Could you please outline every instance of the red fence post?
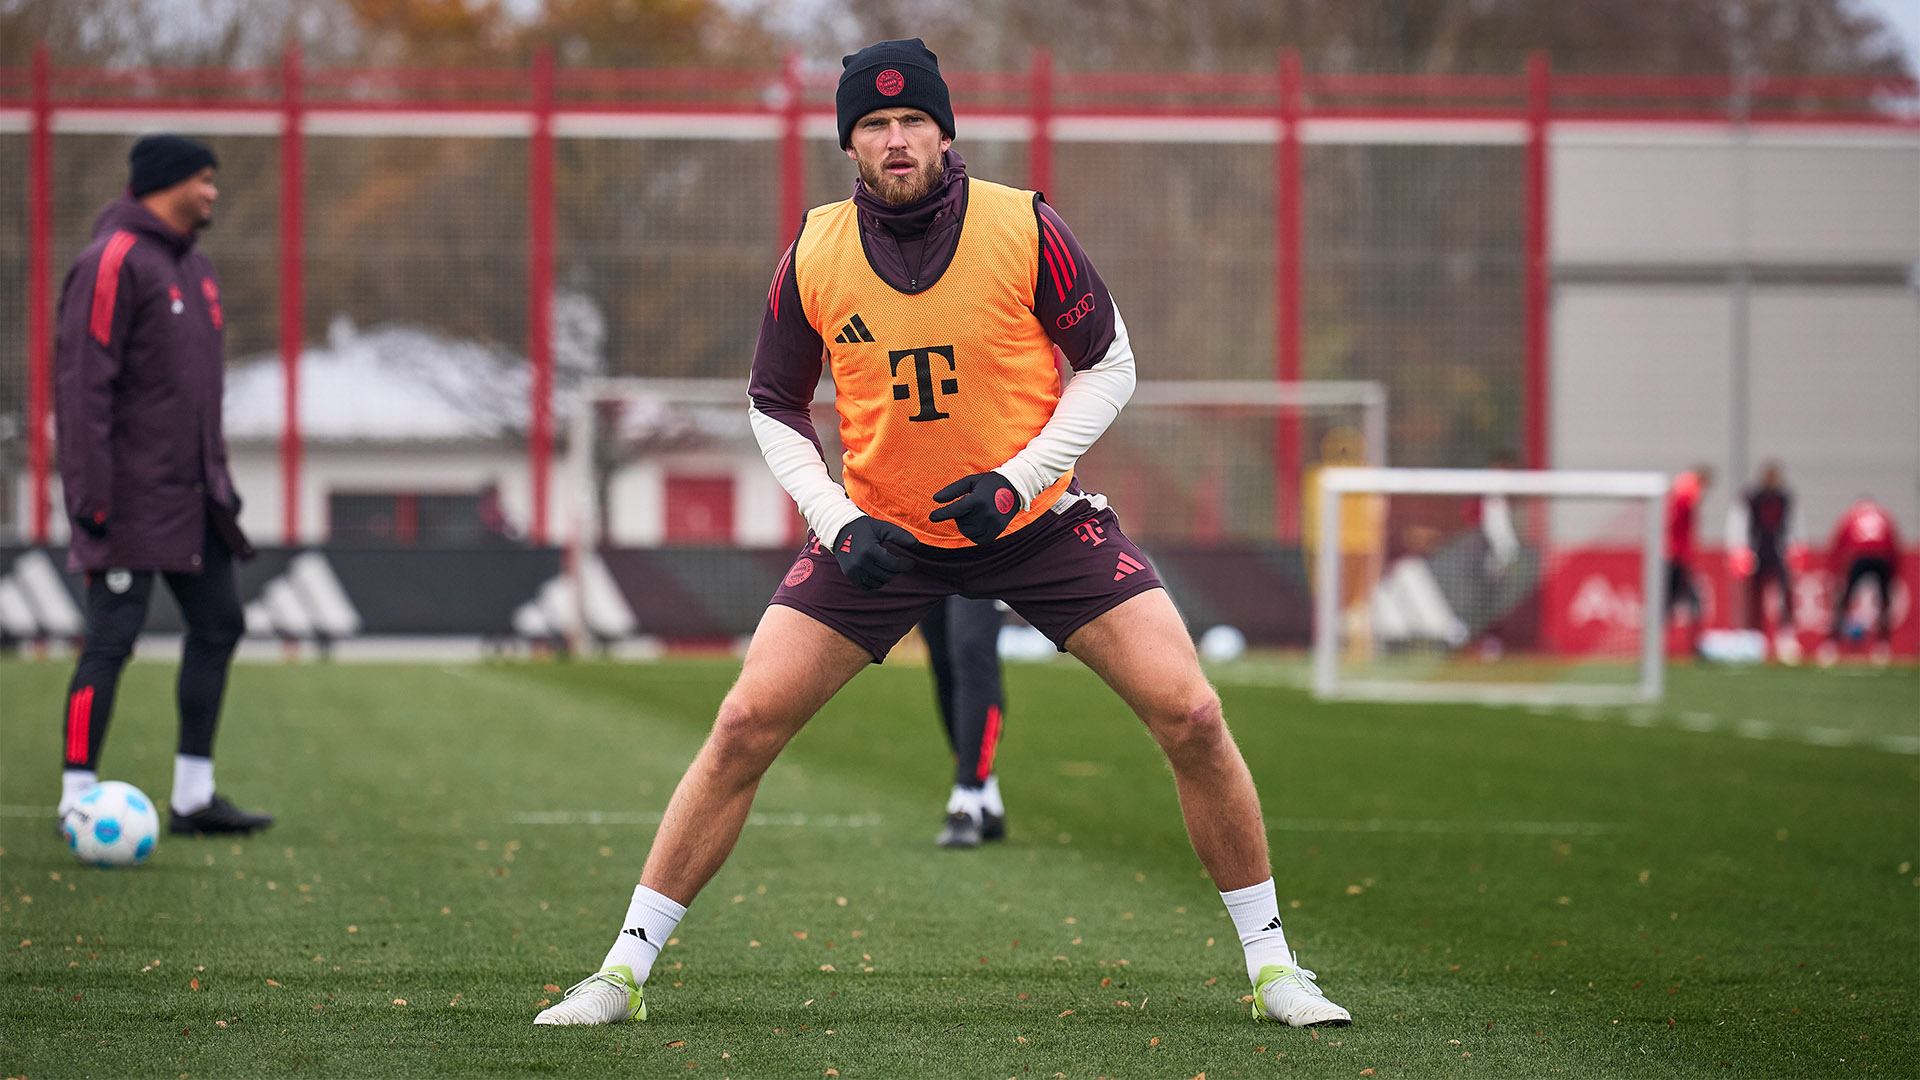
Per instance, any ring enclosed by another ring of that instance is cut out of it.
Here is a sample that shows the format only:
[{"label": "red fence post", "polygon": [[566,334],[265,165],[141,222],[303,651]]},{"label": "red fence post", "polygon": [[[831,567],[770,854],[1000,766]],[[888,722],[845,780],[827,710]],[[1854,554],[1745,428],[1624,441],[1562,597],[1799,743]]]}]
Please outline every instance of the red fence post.
[{"label": "red fence post", "polygon": [[[1301,160],[1299,130],[1302,107],[1300,53],[1288,48],[1279,57],[1278,86],[1278,133],[1275,189],[1276,300],[1275,319],[1276,378],[1284,383],[1297,383],[1302,378],[1301,281]],[[1276,454],[1278,531],[1282,541],[1298,540],[1301,535],[1300,506],[1300,477],[1303,461],[1299,411],[1283,408],[1279,420]]]},{"label": "red fence post", "polygon": [[1051,120],[1053,105],[1053,68],[1050,50],[1036,47],[1031,54],[1029,103],[1032,128],[1029,147],[1029,188],[1045,194],[1052,186],[1053,165]]},{"label": "red fence post", "polygon": [[533,55],[533,126],[529,156],[528,353],[531,370],[530,391],[531,422],[529,440],[532,503],[529,538],[536,545],[546,543],[548,528],[549,468],[552,448],[552,367],[550,323],[553,265],[554,215],[552,115],[554,103],[554,78],[552,50],[543,47]]},{"label": "red fence post", "polygon": [[1525,261],[1525,450],[1527,467],[1539,470],[1551,466],[1548,438],[1549,323],[1550,259],[1548,230],[1549,185],[1548,130],[1551,107],[1551,78],[1549,58],[1541,51],[1529,56],[1527,68],[1527,105]]},{"label": "red fence post", "polygon": [[48,47],[42,43],[34,52],[31,112],[28,271],[27,414],[30,485],[29,538],[33,545],[48,543],[50,458],[48,440],[51,343],[50,322],[51,197],[50,172],[51,71]]},{"label": "red fence post", "polygon": [[780,159],[779,230],[778,241],[791,242],[798,233],[805,207],[804,104],[804,88],[801,53],[791,49],[784,58],[782,77],[783,92],[781,155]]},{"label": "red fence post", "polygon": [[283,121],[281,139],[280,292],[280,348],[284,390],[281,450],[283,511],[283,543],[289,546],[299,545],[303,438],[299,413],[299,384],[304,333],[304,266],[303,261],[304,197],[303,126],[302,103],[303,63],[298,43],[289,43],[283,58]]}]

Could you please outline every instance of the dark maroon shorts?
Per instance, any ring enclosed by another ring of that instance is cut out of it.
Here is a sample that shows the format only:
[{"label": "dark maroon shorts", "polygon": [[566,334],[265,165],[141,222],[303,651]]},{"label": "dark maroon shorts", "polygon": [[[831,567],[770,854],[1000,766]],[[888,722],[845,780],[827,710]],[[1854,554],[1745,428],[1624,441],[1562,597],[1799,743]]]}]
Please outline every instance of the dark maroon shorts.
[{"label": "dark maroon shorts", "polygon": [[880,660],[931,608],[949,595],[1002,600],[1061,649],[1073,632],[1131,597],[1163,585],[1145,555],[1121,531],[1113,511],[1084,508],[1068,514],[1046,513],[1018,532],[983,545],[953,549],[919,546],[907,553],[917,562],[879,590],[864,590],[845,577],[833,555],[811,536],[770,602],[795,608],[837,631]]}]

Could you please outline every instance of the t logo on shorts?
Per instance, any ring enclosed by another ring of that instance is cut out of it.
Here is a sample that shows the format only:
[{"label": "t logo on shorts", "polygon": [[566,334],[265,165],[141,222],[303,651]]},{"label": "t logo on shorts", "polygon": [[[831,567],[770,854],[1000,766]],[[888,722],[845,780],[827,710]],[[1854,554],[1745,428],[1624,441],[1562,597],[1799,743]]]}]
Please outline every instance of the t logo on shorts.
[{"label": "t logo on shorts", "polygon": [[[893,385],[893,398],[902,402],[914,396],[917,388],[919,412],[909,417],[909,421],[927,421],[948,418],[951,414],[938,410],[934,377],[935,358],[944,360],[950,372],[957,371],[953,345],[941,345],[889,352],[890,373],[899,377],[901,361],[910,359],[912,363],[911,383],[897,383]],[[948,395],[957,394],[957,378],[944,378],[939,382],[938,393]]]},{"label": "t logo on shorts", "polygon": [[1104,532],[1096,519],[1088,519],[1075,527],[1074,531],[1081,541],[1097,546],[1105,542]]}]

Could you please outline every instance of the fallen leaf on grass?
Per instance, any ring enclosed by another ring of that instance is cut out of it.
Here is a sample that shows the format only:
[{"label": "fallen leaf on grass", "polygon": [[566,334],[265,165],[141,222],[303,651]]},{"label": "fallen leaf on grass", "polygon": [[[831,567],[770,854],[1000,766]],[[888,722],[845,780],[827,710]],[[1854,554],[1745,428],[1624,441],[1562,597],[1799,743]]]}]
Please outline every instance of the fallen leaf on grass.
[{"label": "fallen leaf on grass", "polygon": [[1027,1043],[1028,1040],[1023,1036],[1016,1036],[1017,1043],[1023,1044]]},{"label": "fallen leaf on grass", "polygon": [[560,988],[555,984],[549,983],[542,986],[543,991],[550,993],[559,992]]},{"label": "fallen leaf on grass", "polygon": [[1375,1070],[1369,1067],[1368,1069],[1362,1070],[1359,1075],[1366,1076],[1375,1075]]},{"label": "fallen leaf on grass", "polygon": [[677,1048],[685,1045],[685,1040],[672,1040],[663,1045],[668,1048]]},{"label": "fallen leaf on grass", "polygon": [[200,983],[197,977],[190,979],[190,990],[197,991],[200,989]]},{"label": "fallen leaf on grass", "polygon": [[216,1020],[215,1023],[217,1027],[224,1028],[228,1026],[227,1021],[221,1020]]},{"label": "fallen leaf on grass", "polygon": [[279,987],[283,985],[270,978],[266,980],[266,984],[270,986]]},{"label": "fallen leaf on grass", "polygon": [[839,1074],[837,1069],[829,1068],[825,1071],[824,1075],[828,1077],[837,1077]]},{"label": "fallen leaf on grass", "polygon": [[393,1005],[398,1006],[404,1006],[408,1004],[404,998],[393,999]]},{"label": "fallen leaf on grass", "polygon": [[1157,1046],[1161,1042],[1160,1037],[1156,1036],[1151,1038],[1148,1044],[1149,1048]]},{"label": "fallen leaf on grass", "polygon": [[1073,1014],[1075,1010],[1067,1009],[1058,1014],[1059,1017],[1064,1017]]},{"label": "fallen leaf on grass", "polygon": [[550,1005],[550,999],[542,999],[535,1003],[535,1007],[544,1007]]}]

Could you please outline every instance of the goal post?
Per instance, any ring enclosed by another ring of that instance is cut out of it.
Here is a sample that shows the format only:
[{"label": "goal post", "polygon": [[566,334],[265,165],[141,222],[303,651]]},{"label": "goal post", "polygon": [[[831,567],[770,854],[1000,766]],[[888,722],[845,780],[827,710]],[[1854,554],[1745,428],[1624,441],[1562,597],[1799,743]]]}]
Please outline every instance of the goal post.
[{"label": "goal post", "polygon": [[[588,380],[572,390],[566,409],[566,450],[557,487],[567,571],[551,605],[575,647],[598,648],[637,638],[745,635],[792,559],[806,526],[764,463],[749,423],[746,380],[621,377]],[[1305,649],[1310,642],[1311,564],[1302,559],[1315,491],[1313,475],[1325,466],[1386,464],[1387,391],[1374,381],[1141,380],[1124,410],[1076,466],[1084,490],[1108,496],[1125,519],[1128,535],[1146,545],[1198,631],[1216,625],[1234,626],[1256,647]],[[833,384],[822,380],[812,402],[812,422],[830,473],[838,478],[842,456]]]},{"label": "goal post", "polygon": [[[1663,694],[1665,645],[1663,531],[1667,476],[1653,472],[1326,468],[1317,477],[1313,688],[1322,699],[1554,704],[1618,704],[1655,701]],[[1503,617],[1527,623],[1524,642],[1508,643],[1495,631]],[[1479,607],[1472,619],[1455,609]]]}]

